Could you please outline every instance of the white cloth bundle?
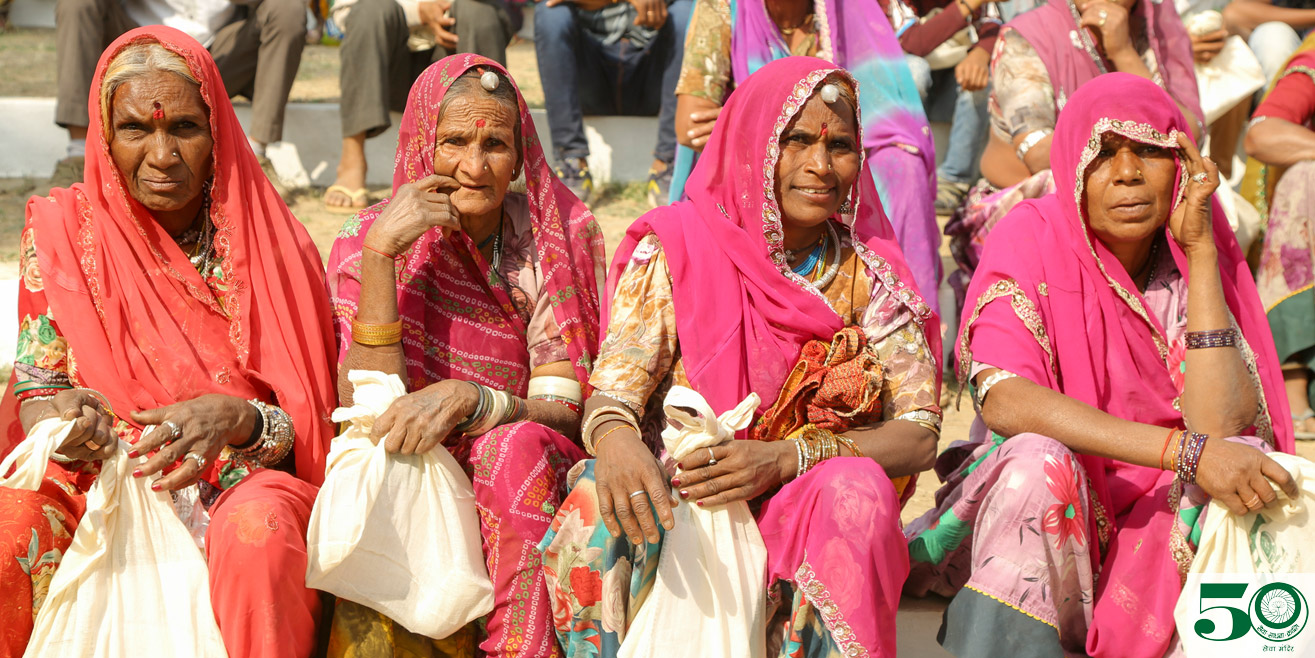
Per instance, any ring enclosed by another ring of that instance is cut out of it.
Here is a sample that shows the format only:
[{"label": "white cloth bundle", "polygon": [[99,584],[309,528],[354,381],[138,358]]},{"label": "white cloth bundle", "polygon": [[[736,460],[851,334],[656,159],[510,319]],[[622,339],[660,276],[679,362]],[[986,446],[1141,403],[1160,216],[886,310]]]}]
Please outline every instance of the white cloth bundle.
[{"label": "white cloth bundle", "polygon": [[351,371],[348,376],[355,389],[353,407],[334,410],[332,420],[352,425],[332,441],[325,480],[318,494],[308,528],[307,586],[369,607],[384,614],[413,632],[440,640],[493,609],[493,590],[481,550],[481,534],[471,481],[446,449],[438,447],[423,455],[387,454],[382,438],[376,446],[369,437],[374,421],[407,392],[398,377],[375,371]]},{"label": "white cloth bundle", "polygon": [[[1267,84],[1260,62],[1244,40],[1239,36],[1231,36],[1226,39],[1223,49],[1208,63],[1195,63],[1200,102],[1205,116],[1201,119],[1207,126]],[[1215,32],[1223,27],[1223,20],[1219,11],[1207,10],[1192,16],[1186,23],[1190,33],[1201,36]]]},{"label": "white cloth bundle", "polygon": [[[716,508],[702,508],[686,502],[673,509],[674,528],[665,534],[654,585],[626,633],[618,654],[622,658],[692,655],[761,658],[766,654],[766,547],[746,502],[739,501]],[[696,451],[734,441],[734,433],[748,426],[761,399],[753,393],[733,409],[717,417],[699,392],[675,385],[664,400],[664,413],[672,424],[661,433],[669,455],[678,462]]]},{"label": "white cloth bundle", "polygon": [[[1282,453],[1269,453],[1270,457],[1291,474],[1300,490],[1298,500],[1289,499],[1278,487],[1274,488],[1280,499],[1276,504],[1239,517],[1215,499],[1210,502],[1202,530],[1199,545],[1183,591],[1175,610],[1175,618],[1189,655],[1225,655],[1209,653],[1229,644],[1199,639],[1193,631],[1194,624],[1204,616],[1201,607],[1227,605],[1250,609],[1249,600],[1258,585],[1284,579],[1282,574],[1315,575],[1315,525],[1311,510],[1315,502],[1315,463],[1301,457]],[[1244,598],[1235,601],[1202,599],[1191,594],[1198,592],[1201,582],[1215,582],[1210,576],[1228,574],[1227,581],[1250,585]],[[1295,637],[1288,644],[1297,643],[1295,655],[1306,655],[1302,648],[1315,646],[1315,637]],[[1227,632],[1221,623],[1217,636]]]},{"label": "white cloth bundle", "polygon": [[[186,527],[175,514],[169,493],[151,491],[149,478],[135,478],[130,473],[144,458],[128,458],[130,445],[122,441],[113,455],[102,462],[100,474],[86,495],[86,510],[51,582],[48,595],[38,613],[24,658],[65,658],[71,656],[106,658],[135,658],[146,656],[217,658],[227,656],[211,605],[206,562]],[[0,478],[0,485],[27,490],[39,489],[49,460],[69,434],[74,422],[49,418],[35,425],[23,443],[0,465],[0,474],[16,468],[11,478]]]}]

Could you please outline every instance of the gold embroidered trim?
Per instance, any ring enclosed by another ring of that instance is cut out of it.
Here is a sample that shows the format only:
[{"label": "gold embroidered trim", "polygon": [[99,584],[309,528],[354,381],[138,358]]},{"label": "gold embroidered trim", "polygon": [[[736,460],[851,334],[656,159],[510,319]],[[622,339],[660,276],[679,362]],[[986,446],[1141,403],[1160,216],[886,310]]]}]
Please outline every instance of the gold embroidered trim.
[{"label": "gold embroidered trim", "polygon": [[1315,285],[1315,284],[1311,284],[1302,287],[1284,296],[1265,309],[1266,314],[1270,313],[1279,305],[1291,298],[1312,289]]},{"label": "gold embroidered trim", "polygon": [[1053,353],[1045,327],[1035,305],[1014,279],[1003,279],[992,284],[979,297],[973,311],[962,329],[958,342],[959,361],[957,365],[957,376],[960,386],[960,397],[966,386],[971,369],[972,360],[968,337],[972,324],[977,320],[985,305],[1001,297],[1009,296],[1011,307],[1036,340],[1038,344],[1047,354],[1049,367],[1052,374],[1056,374],[1056,366]]},{"label": "gold embroidered trim", "polygon": [[1101,553],[1105,553],[1112,538],[1113,534],[1113,527],[1109,520],[1107,513],[1094,491],[1088,488],[1089,503],[1091,508],[1091,514],[1096,524],[1097,538],[1100,545]]},{"label": "gold embroidered trim", "polygon": [[1057,624],[1053,623],[1025,610],[994,595],[977,588],[970,585],[964,585],[964,588],[974,591],[998,602],[1018,612],[1058,630]]},{"label": "gold embroidered trim", "polygon": [[1176,477],[1169,489],[1168,501],[1170,511],[1174,517],[1170,533],[1170,555],[1176,564],[1180,578],[1180,586],[1185,583],[1196,553],[1191,547],[1178,524],[1179,510],[1184,492],[1184,482]]},{"label": "gold embroidered trim", "polygon": [[842,654],[847,657],[858,658],[866,658],[869,654],[866,648],[859,643],[852,629],[843,616],[824,584],[818,580],[805,552],[804,559],[795,574],[794,580],[806,599],[817,609]]}]

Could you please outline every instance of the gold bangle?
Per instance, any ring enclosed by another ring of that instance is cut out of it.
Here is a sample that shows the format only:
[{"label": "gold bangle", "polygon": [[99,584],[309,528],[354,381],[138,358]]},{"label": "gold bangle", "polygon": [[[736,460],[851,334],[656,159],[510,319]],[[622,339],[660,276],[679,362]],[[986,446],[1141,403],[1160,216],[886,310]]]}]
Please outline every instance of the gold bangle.
[{"label": "gold bangle", "polygon": [[832,433],[838,443],[848,448],[854,457],[862,457],[864,456],[862,452],[854,441],[848,437],[838,434]]},{"label": "gold bangle", "polygon": [[593,446],[595,453],[598,447],[604,439],[614,432],[621,429],[630,428],[631,426],[627,423],[618,419],[619,424],[603,433],[599,438],[593,441]]},{"label": "gold bangle", "polygon": [[378,324],[365,323],[352,319],[352,340],[356,343],[368,346],[384,346],[393,345],[401,342],[402,332],[402,323],[400,319],[392,323]]}]

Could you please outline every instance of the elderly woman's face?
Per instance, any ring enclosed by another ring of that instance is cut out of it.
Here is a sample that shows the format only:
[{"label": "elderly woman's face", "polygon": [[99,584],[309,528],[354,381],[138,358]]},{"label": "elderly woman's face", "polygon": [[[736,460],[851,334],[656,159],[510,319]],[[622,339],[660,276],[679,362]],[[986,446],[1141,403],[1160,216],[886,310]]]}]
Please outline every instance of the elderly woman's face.
[{"label": "elderly woman's face", "polygon": [[861,158],[853,108],[842,98],[831,104],[824,103],[819,94],[815,94],[782,133],[780,140],[780,154],[776,174],[776,195],[785,223],[800,226],[816,226],[834,215],[847,198],[861,167]]},{"label": "elderly woman's face", "polygon": [[1104,244],[1140,242],[1148,238],[1166,222],[1170,212],[1176,175],[1176,165],[1173,150],[1142,143],[1114,134],[1106,134],[1096,157],[1087,169],[1085,188],[1085,206],[1092,231]]},{"label": "elderly woman's face", "polygon": [[211,172],[213,144],[207,111],[198,86],[172,73],[160,71],[132,78],[117,88],[111,101],[110,153],[132,197],[152,211],[170,211],[179,210],[198,197]]},{"label": "elderly woman's face", "polygon": [[500,207],[519,164],[515,140],[515,115],[503,104],[490,96],[478,94],[466,94],[450,100],[437,129],[434,171],[439,174],[452,176],[462,187],[450,195],[453,203],[462,215],[480,216],[491,212]]}]

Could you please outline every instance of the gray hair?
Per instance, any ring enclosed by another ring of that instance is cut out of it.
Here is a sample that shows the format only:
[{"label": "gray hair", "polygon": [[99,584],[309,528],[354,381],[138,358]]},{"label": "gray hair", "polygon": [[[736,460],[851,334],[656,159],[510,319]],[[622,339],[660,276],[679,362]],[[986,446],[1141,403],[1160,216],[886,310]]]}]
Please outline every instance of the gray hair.
[{"label": "gray hair", "polygon": [[156,42],[142,42],[128,46],[120,51],[108,64],[106,73],[102,81],[100,96],[102,126],[107,140],[111,134],[111,103],[115,93],[119,87],[134,78],[156,72],[165,72],[172,73],[193,84],[200,86],[200,82],[190,69],[185,59]]},{"label": "gray hair", "polygon": [[[510,112],[513,118],[514,136],[514,146],[519,162],[523,165],[524,159],[520,121],[520,109],[516,91],[508,77],[501,72],[491,68],[481,70],[481,67],[472,67],[452,82],[439,105],[437,123],[441,123],[452,99],[462,96],[490,97]],[[487,71],[497,75],[499,83],[493,91],[485,90],[481,83],[481,76]]]}]

